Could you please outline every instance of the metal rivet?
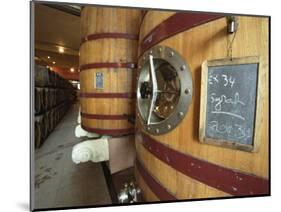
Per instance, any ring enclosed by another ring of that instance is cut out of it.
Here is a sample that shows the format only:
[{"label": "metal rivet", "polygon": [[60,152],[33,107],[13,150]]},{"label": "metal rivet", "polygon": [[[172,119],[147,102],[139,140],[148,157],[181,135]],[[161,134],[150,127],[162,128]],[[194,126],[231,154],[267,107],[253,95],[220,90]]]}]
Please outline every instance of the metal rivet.
[{"label": "metal rivet", "polygon": [[159,129],[157,127],[156,132],[157,133],[159,133]]},{"label": "metal rivet", "polygon": [[171,51],[169,54],[170,57],[174,56],[174,52]]},{"label": "metal rivet", "polygon": [[184,115],[183,112],[181,112],[177,113],[182,117]]},{"label": "metal rivet", "polygon": [[168,124],[167,127],[169,129],[171,129],[171,125]]},{"label": "metal rivet", "polygon": [[191,91],[187,88],[186,90],[185,88],[185,94],[189,94],[190,92]]},{"label": "metal rivet", "polygon": [[186,67],[184,66],[186,65],[182,65],[180,68],[181,71],[184,71]]},{"label": "metal rivet", "polygon": [[171,104],[170,109],[173,109],[175,107],[172,105]]}]

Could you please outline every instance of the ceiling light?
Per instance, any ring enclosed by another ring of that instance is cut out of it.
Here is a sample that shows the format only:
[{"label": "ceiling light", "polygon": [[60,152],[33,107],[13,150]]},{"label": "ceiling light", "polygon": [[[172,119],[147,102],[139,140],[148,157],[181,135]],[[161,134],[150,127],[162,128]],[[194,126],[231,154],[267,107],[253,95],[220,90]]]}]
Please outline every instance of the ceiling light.
[{"label": "ceiling light", "polygon": [[50,59],[50,56],[47,56],[48,59]]},{"label": "ceiling light", "polygon": [[60,53],[64,53],[64,48],[63,47],[59,47],[59,51]]},{"label": "ceiling light", "polygon": [[74,72],[76,70],[74,68],[70,68],[70,72]]},{"label": "ceiling light", "polygon": [[46,67],[47,68],[49,68],[48,64]]},{"label": "ceiling light", "polygon": [[50,68],[51,72],[53,69],[51,66]]},{"label": "ceiling light", "polygon": [[55,64],[57,62],[54,61],[51,63]]}]

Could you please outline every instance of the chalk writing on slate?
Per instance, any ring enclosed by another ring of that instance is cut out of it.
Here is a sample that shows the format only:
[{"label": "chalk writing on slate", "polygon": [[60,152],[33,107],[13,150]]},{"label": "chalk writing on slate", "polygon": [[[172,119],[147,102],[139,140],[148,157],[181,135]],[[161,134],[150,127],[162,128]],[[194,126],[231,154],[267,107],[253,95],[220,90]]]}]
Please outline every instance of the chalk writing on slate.
[{"label": "chalk writing on slate", "polygon": [[219,141],[228,141],[240,144],[253,145],[254,130],[256,103],[258,68],[258,64],[240,64],[236,65],[213,66],[208,67],[207,82],[207,101],[206,116],[205,137]]},{"label": "chalk writing on slate", "polygon": [[95,88],[98,89],[103,89],[103,73],[98,72],[96,73]]}]

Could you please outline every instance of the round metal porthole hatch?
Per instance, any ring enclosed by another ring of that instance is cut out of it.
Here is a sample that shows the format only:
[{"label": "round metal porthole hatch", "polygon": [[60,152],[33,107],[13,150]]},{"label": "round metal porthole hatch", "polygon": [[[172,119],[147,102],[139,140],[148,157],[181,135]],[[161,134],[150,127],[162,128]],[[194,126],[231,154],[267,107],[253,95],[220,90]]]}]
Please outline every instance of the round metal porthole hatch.
[{"label": "round metal porthole hatch", "polygon": [[189,67],[185,60],[172,48],[163,46],[156,46],[145,52],[139,60],[139,67],[138,65],[139,72],[137,88],[137,103],[138,115],[141,121],[143,127],[148,133],[158,135],[166,133],[174,129],[183,119],[187,112],[192,99],[192,78]]}]

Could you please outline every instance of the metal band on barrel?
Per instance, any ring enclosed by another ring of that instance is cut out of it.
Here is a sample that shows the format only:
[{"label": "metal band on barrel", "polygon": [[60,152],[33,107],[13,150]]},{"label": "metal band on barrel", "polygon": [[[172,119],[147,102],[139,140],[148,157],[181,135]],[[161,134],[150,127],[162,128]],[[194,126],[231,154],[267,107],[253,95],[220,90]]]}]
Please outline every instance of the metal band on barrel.
[{"label": "metal band on barrel", "polygon": [[141,13],[141,22],[140,26],[141,26],[146,15],[148,11],[149,10],[142,10]]},{"label": "metal band on barrel", "polygon": [[121,115],[103,114],[95,114],[81,113],[81,117],[89,119],[107,120],[127,120],[129,116],[134,116],[134,114],[129,115],[125,114]]},{"label": "metal band on barrel", "polygon": [[88,69],[101,68],[122,68],[135,69],[137,67],[136,63],[116,63],[112,62],[114,63],[92,63],[80,65],[79,69],[81,70],[79,71],[83,71]]},{"label": "metal band on barrel", "polygon": [[87,92],[81,92],[80,94],[80,98],[125,98],[132,99],[136,98],[136,93],[133,92],[129,93],[97,93],[91,92],[93,93]]},{"label": "metal band on barrel", "polygon": [[103,129],[97,128],[87,127],[83,125],[81,125],[82,129],[86,130],[86,131],[95,133],[99,134],[116,135],[122,135],[134,133],[134,128],[117,129]]},{"label": "metal band on barrel", "polygon": [[136,161],[136,166],[138,170],[145,182],[149,187],[152,192],[162,201],[172,200],[176,200],[176,197],[171,194],[158,182],[154,179],[150,173],[146,170],[138,158]]},{"label": "metal band on barrel", "polygon": [[252,174],[243,173],[237,170],[234,170],[211,163],[180,152],[170,148],[167,146],[160,143],[144,133],[141,133],[142,142],[141,142],[145,149],[155,156],[157,158],[171,167],[187,176],[207,185],[232,195],[237,196],[262,195],[269,194],[269,180]]},{"label": "metal band on barrel", "polygon": [[203,13],[190,13],[178,12],[180,13],[176,13],[165,20],[158,25],[149,32],[142,40],[140,46],[141,52],[140,56],[147,50],[158,43],[176,34],[187,30],[192,28],[222,17],[224,17],[225,16],[219,14]]},{"label": "metal band on barrel", "polygon": [[134,40],[138,40],[138,36],[137,34],[121,33],[112,32],[108,32],[106,33],[100,33],[90,34],[81,38],[81,46],[84,42],[88,41],[100,39],[110,38],[117,39],[123,39]]}]

